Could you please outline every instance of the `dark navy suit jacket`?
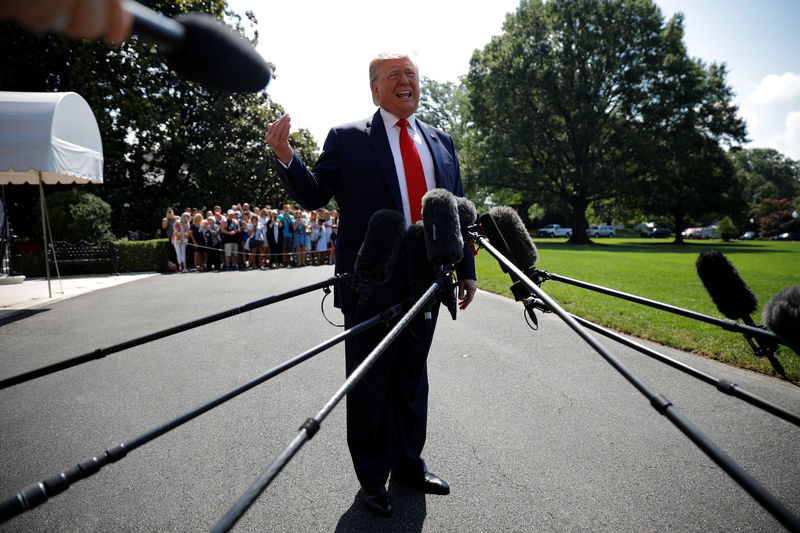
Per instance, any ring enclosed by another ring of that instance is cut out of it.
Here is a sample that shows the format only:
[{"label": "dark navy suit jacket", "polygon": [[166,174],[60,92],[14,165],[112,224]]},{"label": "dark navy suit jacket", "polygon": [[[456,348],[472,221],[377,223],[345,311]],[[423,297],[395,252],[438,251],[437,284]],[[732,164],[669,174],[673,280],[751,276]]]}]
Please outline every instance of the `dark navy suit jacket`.
[{"label": "dark navy suit jacket", "polygon": [[[332,128],[325,141],[322,154],[310,172],[296,154],[287,170],[278,164],[278,172],[290,195],[305,209],[312,210],[325,206],[333,196],[337,199],[340,216],[337,233],[336,252],[336,273],[352,273],[356,257],[365,235],[369,219],[374,212],[380,209],[392,209],[402,212],[401,194],[394,162],[382,117],[379,110],[368,119]],[[434,160],[436,186],[447,190],[458,196],[465,195],[452,137],[442,131],[417,120]],[[407,280],[407,261],[403,251],[395,267],[390,281],[373,289],[364,312],[378,310],[401,301],[409,292]],[[344,314],[354,315],[357,299],[355,293],[348,287],[339,284],[336,288],[335,302]],[[464,259],[455,267],[459,279],[475,279],[474,259],[465,247]]]}]

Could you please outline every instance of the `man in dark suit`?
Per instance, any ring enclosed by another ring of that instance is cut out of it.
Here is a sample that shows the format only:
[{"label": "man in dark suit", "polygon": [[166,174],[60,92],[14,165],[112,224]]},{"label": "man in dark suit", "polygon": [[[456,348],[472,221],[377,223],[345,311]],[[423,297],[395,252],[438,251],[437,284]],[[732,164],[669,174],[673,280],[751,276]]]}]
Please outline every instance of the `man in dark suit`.
[{"label": "man in dark suit", "polygon": [[[408,226],[420,218],[420,190],[414,179],[421,183],[422,191],[440,187],[460,196],[464,194],[459,167],[452,138],[442,131],[421,122],[414,117],[419,101],[418,67],[407,55],[384,54],[370,63],[370,83],[374,103],[381,108],[370,118],[330,129],[322,153],[312,170],[308,170],[289,145],[290,117],[285,115],[270,125],[266,138],[279,162],[278,172],[289,193],[307,210],[325,206],[335,196],[340,212],[336,248],[336,273],[351,273],[370,218],[378,209],[393,209],[404,213]],[[449,485],[429,471],[421,457],[426,435],[428,386],[426,360],[434,329],[419,316],[379,359],[347,396],[347,422],[348,444],[361,489],[360,497],[371,510],[384,516],[392,511],[385,485],[390,472],[394,480],[427,493],[449,494]],[[342,311],[348,328],[378,311],[401,301],[410,294],[406,261],[402,258],[397,261],[389,283],[374,287],[365,306],[357,307],[358,296],[350,287],[340,285],[336,288],[335,303]],[[389,327],[374,327],[346,341],[346,370],[349,375],[387,333]],[[473,256],[465,250],[464,259],[455,267],[459,285],[459,307],[466,310],[476,291]],[[408,170],[409,136],[414,144],[416,170]]]}]

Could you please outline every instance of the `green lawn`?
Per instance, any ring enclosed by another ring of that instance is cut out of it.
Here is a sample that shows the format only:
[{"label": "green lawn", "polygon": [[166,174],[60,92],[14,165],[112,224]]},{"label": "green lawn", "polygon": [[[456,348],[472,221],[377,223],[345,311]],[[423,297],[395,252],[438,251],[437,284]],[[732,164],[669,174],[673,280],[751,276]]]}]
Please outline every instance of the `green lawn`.
[{"label": "green lawn", "polygon": [[[777,291],[800,283],[800,242],[751,241],[747,242],[693,241],[681,246],[672,245],[673,239],[616,238],[612,239],[597,239],[594,245],[567,245],[564,239],[535,240],[540,255],[536,267],[546,271],[722,318],[702,284],[696,272],[695,263],[701,250],[712,248],[725,254],[757,297],[759,310],[752,316],[758,325],[762,323],[760,315],[764,305]],[[542,289],[560,303],[567,311],[622,332],[768,374],[775,374],[769,362],[756,357],[743,337],[715,326],[556,281],[550,280],[543,283]],[[500,270],[498,262],[484,249],[477,258],[478,287],[510,297],[510,278]],[[779,357],[788,375],[794,381],[800,381],[800,357],[787,348],[781,347]]]}]

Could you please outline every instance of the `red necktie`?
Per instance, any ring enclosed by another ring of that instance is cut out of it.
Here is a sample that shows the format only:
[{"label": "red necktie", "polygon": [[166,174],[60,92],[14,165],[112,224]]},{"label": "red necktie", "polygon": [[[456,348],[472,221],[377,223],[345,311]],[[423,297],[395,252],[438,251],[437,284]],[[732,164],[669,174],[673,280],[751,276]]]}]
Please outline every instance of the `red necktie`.
[{"label": "red necktie", "polygon": [[427,186],[421,161],[415,144],[408,133],[407,128],[409,124],[407,120],[401,119],[397,123],[400,128],[400,135],[399,140],[404,169],[412,223],[414,223],[422,219],[422,198],[427,191]]}]

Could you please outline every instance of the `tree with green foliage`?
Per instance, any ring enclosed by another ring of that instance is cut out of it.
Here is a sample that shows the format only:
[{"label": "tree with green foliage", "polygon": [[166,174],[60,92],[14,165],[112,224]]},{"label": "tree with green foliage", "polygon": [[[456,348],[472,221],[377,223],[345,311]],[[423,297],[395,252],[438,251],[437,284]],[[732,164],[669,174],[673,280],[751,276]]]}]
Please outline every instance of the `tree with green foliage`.
[{"label": "tree with green foliage", "polygon": [[[213,91],[181,79],[166,65],[153,47],[133,36],[116,49],[101,41],[83,42],[54,35],[35,35],[8,22],[0,25],[0,46],[12,60],[0,72],[0,89],[15,91],[74,91],[86,99],[95,114],[101,133],[104,155],[104,183],[95,192],[112,206],[114,233],[123,234],[130,229],[154,231],[166,205],[206,207],[242,202],[278,204],[289,198],[277,177],[264,137],[265,126],[284,112],[264,91],[254,94],[232,94]],[[229,9],[226,1],[216,0],[187,0],[175,3],[144,0],[144,4],[171,17],[187,10],[209,13],[244,35],[250,34],[254,46],[258,38],[257,21],[250,11],[244,19]],[[31,216],[25,206],[35,201],[38,190],[16,188],[10,196],[13,219],[20,230],[31,225],[24,221]],[[303,157],[313,158],[317,148],[309,132],[302,130],[293,134],[293,145]]]},{"label": "tree with green foliage", "polygon": [[473,125],[470,121],[470,103],[467,95],[466,86],[461,82],[457,83],[447,82],[442,83],[423,76],[420,83],[420,103],[415,115],[423,121],[441,129],[450,134],[453,138],[461,169],[462,179],[465,189],[466,195],[479,206],[485,203],[485,199],[490,195],[489,191],[482,187],[475,170],[477,166],[474,160],[478,155],[474,148],[476,140]]},{"label": "tree with green foliage", "polygon": [[785,232],[800,232],[800,219],[794,216],[796,212],[796,205],[790,200],[784,198],[779,200],[766,198],[761,202],[755,212],[755,217],[758,222],[761,232],[766,236],[770,237],[778,235]]},{"label": "tree with green foliage", "polygon": [[728,153],[739,181],[744,186],[744,195],[750,205],[750,211],[754,212],[762,200],[770,198],[781,198],[794,199],[795,203],[800,202],[800,162],[792,160],[774,149],[757,148],[732,150]]},{"label": "tree with green foliage", "polygon": [[532,202],[557,199],[572,209],[573,242],[586,242],[586,210],[593,201],[609,197],[630,175],[632,125],[648,95],[654,74],[660,69],[661,11],[651,2],[601,1],[597,0],[557,1],[524,0],[516,12],[507,16],[503,33],[473,55],[467,80],[473,114],[483,154],[481,177],[490,186],[518,190]]},{"label": "tree with green foliage", "polygon": [[[671,216],[678,227],[684,218],[701,210],[722,211],[737,203],[732,192],[715,186],[711,194],[691,195],[709,182],[721,185],[731,178],[718,143],[728,138],[742,140],[745,126],[736,116],[723,66],[708,67],[687,57],[683,43],[682,16],[675,16],[665,25],[659,8],[652,1],[596,0],[524,0],[517,11],[507,17],[503,33],[473,55],[467,80],[474,121],[482,154],[480,176],[488,186],[519,191],[532,202],[553,196],[572,209],[573,242],[585,242],[586,212],[591,204],[612,198],[627,198],[631,209]],[[681,214],[679,206],[689,204],[690,210]]]},{"label": "tree with green foliage", "polygon": [[717,229],[721,239],[726,242],[730,241],[736,238],[737,234],[737,230],[736,226],[733,222],[729,216],[725,216],[718,224]]},{"label": "tree with green foliage", "polygon": [[[108,203],[85,189],[72,188],[46,195],[46,200],[48,215],[48,225],[54,241],[76,242],[82,240],[91,242],[105,240],[114,240],[115,236],[111,230],[112,209]],[[41,223],[32,228],[34,236],[41,239]],[[41,218],[41,205],[37,203],[36,215]]]}]

